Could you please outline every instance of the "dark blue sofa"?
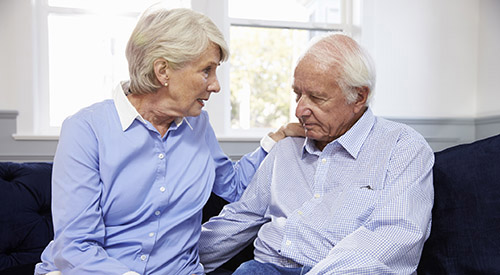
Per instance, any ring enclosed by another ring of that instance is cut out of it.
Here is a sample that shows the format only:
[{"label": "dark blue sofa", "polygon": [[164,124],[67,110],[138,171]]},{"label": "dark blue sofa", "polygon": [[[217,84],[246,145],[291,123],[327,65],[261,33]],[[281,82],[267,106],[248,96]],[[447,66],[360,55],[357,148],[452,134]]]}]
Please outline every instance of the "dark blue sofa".
[{"label": "dark blue sofa", "polygon": [[[434,170],[435,203],[433,210],[433,223],[430,238],[426,242],[417,274],[500,274],[500,135],[468,144],[455,146],[435,154],[436,158]],[[51,163],[22,163],[2,162],[0,168],[0,275],[14,275],[33,274],[34,264],[39,261],[40,254],[46,245],[53,237],[50,210],[50,187]],[[204,210],[204,220],[218,213],[226,202],[213,194]],[[239,263],[252,257],[252,248],[248,247],[223,267],[227,269],[234,269]]]}]

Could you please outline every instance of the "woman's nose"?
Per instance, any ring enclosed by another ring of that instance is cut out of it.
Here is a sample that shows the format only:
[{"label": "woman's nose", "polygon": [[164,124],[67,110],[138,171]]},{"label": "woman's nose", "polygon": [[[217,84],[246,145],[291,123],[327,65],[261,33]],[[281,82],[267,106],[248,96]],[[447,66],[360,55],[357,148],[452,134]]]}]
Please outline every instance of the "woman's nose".
[{"label": "woman's nose", "polygon": [[208,89],[209,93],[210,92],[218,93],[220,91],[220,87],[217,77],[215,77],[213,81],[209,84]]}]

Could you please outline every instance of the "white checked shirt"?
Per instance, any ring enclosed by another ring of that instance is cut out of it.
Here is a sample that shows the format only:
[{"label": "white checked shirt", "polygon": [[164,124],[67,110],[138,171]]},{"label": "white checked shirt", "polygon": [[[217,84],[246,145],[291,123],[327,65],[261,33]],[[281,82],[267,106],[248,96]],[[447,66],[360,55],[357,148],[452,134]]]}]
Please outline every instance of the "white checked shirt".
[{"label": "white checked shirt", "polygon": [[200,258],[207,272],[216,268],[233,256],[255,237],[255,259],[261,262],[268,262],[287,267],[310,266],[314,268],[307,274],[410,274],[416,271],[424,243],[430,232],[433,201],[432,168],[434,161],[433,152],[421,135],[408,126],[375,117],[369,108],[359,121],[345,134],[325,147],[323,151],[318,150],[311,140],[300,138],[286,138],[276,145],[262,164],[240,200],[225,207],[219,216],[204,224],[199,245]]}]

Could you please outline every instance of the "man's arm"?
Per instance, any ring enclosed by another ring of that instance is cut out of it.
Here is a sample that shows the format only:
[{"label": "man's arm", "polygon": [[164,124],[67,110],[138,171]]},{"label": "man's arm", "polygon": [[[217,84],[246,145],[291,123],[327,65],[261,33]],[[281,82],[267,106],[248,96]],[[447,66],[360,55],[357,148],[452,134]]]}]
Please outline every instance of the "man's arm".
[{"label": "man's arm", "polygon": [[422,143],[403,144],[397,147],[390,161],[388,175],[385,182],[386,186],[380,199],[366,224],[347,236],[335,245],[326,257],[313,267],[309,274],[410,274],[416,271],[424,243],[430,234],[431,216],[433,201],[432,169],[434,161],[434,154],[427,145]]},{"label": "man's arm", "polygon": [[211,218],[208,222],[203,225],[199,243],[199,249],[200,261],[204,266],[206,272],[211,272],[234,256],[247,246],[256,236],[260,226],[269,220],[263,216],[267,210],[270,197],[270,185],[272,173],[272,164],[274,157],[274,150],[272,150],[255,174],[254,178],[239,201],[226,205],[219,215],[219,216]]}]

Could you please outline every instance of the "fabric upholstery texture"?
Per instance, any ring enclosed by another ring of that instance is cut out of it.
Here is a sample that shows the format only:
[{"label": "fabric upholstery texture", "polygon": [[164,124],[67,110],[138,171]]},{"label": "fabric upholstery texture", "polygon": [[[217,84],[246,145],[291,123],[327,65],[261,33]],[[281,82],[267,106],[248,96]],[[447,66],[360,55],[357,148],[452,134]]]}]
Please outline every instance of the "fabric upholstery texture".
[{"label": "fabric upholstery texture", "polygon": [[500,274],[500,135],[474,142],[475,143],[461,145],[450,148],[435,154],[434,178],[435,200],[433,211],[433,221],[431,235],[425,244],[423,253],[417,274]]},{"label": "fabric upholstery texture", "polygon": [[24,163],[2,162],[0,168],[0,274],[33,274],[34,264],[40,261],[40,254],[53,236],[51,212],[51,179],[52,163]]}]

